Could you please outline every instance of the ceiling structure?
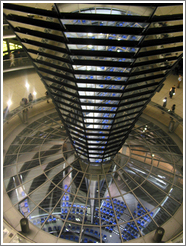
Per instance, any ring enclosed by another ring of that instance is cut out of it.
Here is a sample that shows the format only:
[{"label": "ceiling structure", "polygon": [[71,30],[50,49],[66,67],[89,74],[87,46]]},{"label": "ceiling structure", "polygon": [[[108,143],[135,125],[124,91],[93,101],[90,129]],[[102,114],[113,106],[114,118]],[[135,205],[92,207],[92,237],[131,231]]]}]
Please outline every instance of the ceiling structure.
[{"label": "ceiling structure", "polygon": [[116,154],[122,146],[140,116],[153,95],[159,90],[170,71],[182,57],[183,43],[183,7],[181,3],[169,4],[156,3],[148,4],[117,4],[113,5],[105,4],[65,4],[59,3],[53,4],[22,3],[16,4],[4,3],[4,16],[14,31],[29,56],[48,91],[54,103],[71,141],[77,153],[84,163],[90,163],[97,165],[109,162]]}]

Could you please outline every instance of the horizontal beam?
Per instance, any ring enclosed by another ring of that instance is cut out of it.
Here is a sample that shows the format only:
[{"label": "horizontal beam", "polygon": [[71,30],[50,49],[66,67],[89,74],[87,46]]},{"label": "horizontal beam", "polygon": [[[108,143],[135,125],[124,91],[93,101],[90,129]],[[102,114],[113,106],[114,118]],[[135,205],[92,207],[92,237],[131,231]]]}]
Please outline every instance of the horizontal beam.
[{"label": "horizontal beam", "polygon": [[56,18],[56,13],[54,11],[43,9],[36,8],[25,6],[18,5],[14,4],[7,3],[3,3],[3,9],[7,9],[15,11],[17,11],[25,13],[30,13],[28,14],[32,13],[32,14],[44,16],[49,17]]}]

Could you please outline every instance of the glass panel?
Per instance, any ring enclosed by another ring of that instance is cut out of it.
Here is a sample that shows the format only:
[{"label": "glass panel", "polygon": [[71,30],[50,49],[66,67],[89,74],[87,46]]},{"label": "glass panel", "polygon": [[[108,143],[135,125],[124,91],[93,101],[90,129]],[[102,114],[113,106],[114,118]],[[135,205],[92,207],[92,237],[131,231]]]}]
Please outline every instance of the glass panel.
[{"label": "glass panel", "polygon": [[14,155],[5,156],[4,162],[4,166],[9,165],[16,163],[17,155],[18,154]]},{"label": "glass panel", "polygon": [[36,159],[22,163],[18,164],[17,167],[18,172],[21,173],[27,170],[29,170],[36,167],[40,165],[40,163],[38,159]]},{"label": "glass panel", "polygon": [[[40,211],[42,210],[38,207],[36,207],[30,214],[28,218],[31,223],[32,223],[39,228],[41,228],[42,225],[41,220],[41,218],[43,222],[44,218],[42,216],[42,212],[43,212],[43,216],[44,215],[44,211],[43,211]],[[45,214],[46,216],[46,213]]]},{"label": "glass panel", "polygon": [[183,199],[183,190],[175,186],[173,186],[170,191],[169,195],[171,196],[179,202],[181,203]]},{"label": "glass panel", "polygon": [[183,188],[183,178],[181,176],[175,175],[174,178],[174,184],[180,187],[181,188]]},{"label": "glass panel", "polygon": [[[60,212],[61,202],[59,202],[61,199],[63,193],[62,192],[59,188],[54,186],[55,185],[51,183],[47,183],[49,184],[48,188],[46,185],[45,187],[47,188],[47,192],[46,192],[41,196],[45,199],[38,201],[40,202],[39,206],[44,209],[48,212],[52,211],[55,205],[59,208],[55,211],[58,213]],[[33,195],[34,199],[37,199],[37,194],[39,194],[39,190],[37,193]]]},{"label": "glass panel", "polygon": [[158,207],[154,212],[153,218],[159,226],[163,225],[166,221],[170,219],[171,217],[162,207]]},{"label": "glass panel", "polygon": [[53,189],[53,184],[52,186],[50,181],[47,182],[46,182],[42,185],[36,189],[34,191],[30,196],[30,197],[36,204],[43,200],[43,199],[47,194],[49,190],[50,188],[51,190],[51,185]]},{"label": "glass panel", "polygon": [[16,167],[15,165],[11,165],[13,166],[4,167],[3,170],[3,178],[6,179],[9,177],[14,176],[15,176],[17,172]]},{"label": "glass panel", "polygon": [[42,175],[42,170],[40,166],[35,168],[34,168],[30,170],[26,171],[22,173],[21,172],[21,177],[20,175],[22,183],[24,183],[30,180],[33,180],[34,179],[33,184],[33,186],[36,181],[37,183],[37,179],[39,182],[39,178],[41,183],[43,178],[44,181],[46,178],[46,177],[43,173]]},{"label": "glass panel", "polygon": [[[23,194],[27,195],[30,191],[32,184],[33,180],[31,178],[31,180],[25,183],[23,181],[23,185],[22,185],[24,193]],[[21,175],[20,176],[21,178]]]},{"label": "glass panel", "polygon": [[157,202],[160,202],[165,198],[166,194],[164,193],[156,187],[149,183],[150,182],[145,181],[142,185],[142,186],[149,194],[153,194],[153,198],[156,199]]},{"label": "glass panel", "polygon": [[[53,169],[52,172],[54,172],[54,173],[58,171],[55,171],[60,169],[58,168],[65,168],[64,158],[62,157],[61,159],[61,155],[54,155],[56,156],[52,156],[52,158],[47,158],[47,160],[43,160],[42,165],[43,163],[42,167],[45,172],[49,170]],[[53,161],[49,161],[52,159],[53,159]]]}]

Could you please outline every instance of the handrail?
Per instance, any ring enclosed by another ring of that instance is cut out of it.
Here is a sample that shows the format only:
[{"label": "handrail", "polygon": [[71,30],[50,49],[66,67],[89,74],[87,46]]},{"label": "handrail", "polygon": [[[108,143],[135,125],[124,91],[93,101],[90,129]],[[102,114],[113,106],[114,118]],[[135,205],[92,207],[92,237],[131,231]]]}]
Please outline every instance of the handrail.
[{"label": "handrail", "polygon": [[174,113],[168,109],[163,107],[163,106],[160,105],[156,103],[151,101],[148,105],[150,105],[159,109],[165,113],[169,115],[173,118],[179,123],[182,125],[183,125],[183,118],[180,116]]},{"label": "handrail", "polygon": [[49,99],[48,97],[44,96],[43,97],[36,99],[24,106],[19,106],[8,113],[8,114],[3,120],[3,124],[8,123],[8,121],[9,121],[14,117],[19,114],[22,113],[23,110],[35,105],[41,102],[43,102],[47,100],[48,99]]},{"label": "handrail", "polygon": [[[179,243],[183,242],[183,235],[183,231],[180,232],[175,236],[164,243]],[[181,235],[182,237],[180,237]]]},{"label": "handrail", "polygon": [[[27,105],[23,107],[24,106],[19,106],[13,110],[9,112],[8,116],[3,119],[3,124],[7,123],[10,120],[17,115],[22,112],[23,109],[28,108],[31,106],[44,101],[48,99],[46,96],[43,96],[43,97],[33,100],[32,102],[27,104]],[[168,111],[168,109],[164,108],[160,105],[151,101],[148,105],[155,107],[159,109],[170,116],[171,117],[175,119],[179,124],[183,125],[183,118],[182,118],[176,114],[171,112],[172,111]]]},{"label": "handrail", "polygon": [[15,66],[10,67],[10,61],[11,63],[10,59],[3,60],[3,73],[9,72],[17,70],[32,68],[34,68],[34,67],[31,61],[28,57],[19,57],[21,58],[16,58],[14,59],[15,65]]},{"label": "handrail", "polygon": [[16,35],[15,34],[11,29],[9,25],[10,24],[3,23],[3,39],[16,38]]}]

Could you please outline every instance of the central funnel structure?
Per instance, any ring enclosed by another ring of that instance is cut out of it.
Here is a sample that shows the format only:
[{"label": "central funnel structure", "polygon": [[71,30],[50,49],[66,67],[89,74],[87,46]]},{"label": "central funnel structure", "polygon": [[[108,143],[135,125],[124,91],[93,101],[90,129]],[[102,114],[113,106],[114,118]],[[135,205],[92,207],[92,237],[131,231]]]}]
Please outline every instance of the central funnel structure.
[{"label": "central funnel structure", "polygon": [[[139,117],[155,93],[160,89],[167,75],[182,57],[183,41],[182,31],[183,27],[179,22],[183,19],[183,14],[163,15],[159,9],[158,4],[147,5],[144,12],[144,4],[131,5],[123,4],[114,5],[104,4],[79,4],[79,10],[75,9],[77,4],[71,4],[71,11],[66,4],[57,3],[53,5],[48,3],[49,8],[45,10],[45,4],[35,7],[35,3],[25,4],[14,4],[4,3],[4,16],[14,31],[33,63],[52,99],[69,135],[71,141],[77,153],[84,163],[96,164],[107,163],[120,150]],[[175,7],[170,5],[170,9]]]}]

